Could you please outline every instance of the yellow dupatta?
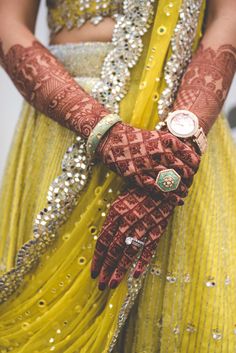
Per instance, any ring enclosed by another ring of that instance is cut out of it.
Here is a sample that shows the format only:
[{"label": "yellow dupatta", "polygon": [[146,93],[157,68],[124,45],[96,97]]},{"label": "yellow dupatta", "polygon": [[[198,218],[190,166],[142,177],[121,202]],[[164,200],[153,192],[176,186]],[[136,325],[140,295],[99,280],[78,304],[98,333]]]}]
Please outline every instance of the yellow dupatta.
[{"label": "yellow dupatta", "polygon": [[[24,287],[7,302],[0,307],[1,322],[0,327],[0,346],[14,346],[16,352],[46,352],[53,350],[60,352],[72,353],[77,350],[81,352],[108,352],[115,342],[116,336],[125,320],[142,283],[134,280],[128,274],[116,290],[107,290],[102,293],[97,289],[97,282],[90,278],[90,261],[92,257],[95,243],[91,236],[98,234],[104,220],[101,216],[101,212],[105,212],[107,204],[113,201],[123,184],[122,180],[102,166],[97,166],[87,189],[71,218],[61,230],[61,237],[54,248],[49,250],[42,258],[40,266],[27,276]],[[120,113],[124,121],[129,122],[133,125],[144,128],[152,129],[158,121],[157,102],[166,86],[164,74],[164,67],[172,54],[171,41],[179,16],[179,12],[184,1],[160,1],[155,4],[156,9],[153,25],[143,39],[144,51],[138,63],[132,70],[131,75],[132,79],[128,93],[120,105]],[[48,182],[58,171],[58,158],[52,166],[55,170],[49,173],[39,188],[42,194],[38,196],[37,211],[43,207]],[[42,117],[37,135],[33,137],[38,145],[43,144],[44,134],[51,123],[55,128],[55,122],[48,122],[48,118]],[[193,51],[201,37],[201,26],[204,14],[205,2],[203,1],[199,17],[197,30],[194,42]],[[56,127],[54,133],[58,133],[58,148],[61,140],[67,143],[72,134],[61,127]],[[11,268],[16,250],[16,246],[12,246],[8,259],[8,268]],[[31,237],[30,227],[23,238],[17,242],[17,247]],[[33,115],[32,109],[27,106],[22,114]],[[35,160],[35,169],[42,160]],[[25,149],[29,148],[27,141]],[[112,188],[113,192],[109,193]]]}]

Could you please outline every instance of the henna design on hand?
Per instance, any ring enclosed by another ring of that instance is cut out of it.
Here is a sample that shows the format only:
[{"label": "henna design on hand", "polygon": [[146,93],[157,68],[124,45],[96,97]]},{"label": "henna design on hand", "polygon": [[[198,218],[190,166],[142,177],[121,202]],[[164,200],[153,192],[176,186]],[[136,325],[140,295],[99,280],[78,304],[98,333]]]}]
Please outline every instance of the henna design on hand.
[{"label": "henna design on hand", "polygon": [[120,283],[126,272],[133,262],[139,250],[138,246],[132,245],[125,245],[125,238],[128,236],[135,237],[140,240],[147,238],[142,254],[138,263],[139,265],[135,274],[137,278],[144,270],[146,265],[151,259],[151,257],[155,250],[159,239],[167,225],[167,221],[176,205],[183,205],[183,201],[181,197],[173,192],[169,196],[167,200],[161,201],[158,197],[149,195],[143,189],[130,187],[119,196],[111,206],[101,232],[97,241],[91,266],[91,277],[96,278],[99,274],[99,289],[104,290],[108,284],[111,288],[115,288]]},{"label": "henna design on hand", "polygon": [[128,178],[131,182],[135,182],[139,186],[144,187],[149,191],[154,192],[161,197],[167,197],[156,185],[155,180],[159,172],[164,169],[171,168],[175,169],[182,179],[176,192],[182,197],[186,196],[186,187],[191,185],[193,176],[198,169],[200,158],[199,156],[191,145],[183,142],[175,136],[170,133],[167,129],[158,131],[150,131],[138,129],[123,123],[116,123],[103,138],[98,146],[97,153],[104,163],[112,170],[120,175]]},{"label": "henna design on hand", "polygon": [[18,44],[12,46],[6,54],[4,54],[2,44],[0,41],[0,62],[24,98],[38,110],[64,126],[80,134],[84,137],[88,137],[94,127],[101,118],[109,113],[107,109],[86,92],[77,83],[60,62],[38,41],[34,41],[30,47],[24,47]]},{"label": "henna design on hand", "polygon": [[174,106],[174,110],[181,109],[186,109],[191,111],[198,116],[200,125],[206,134],[208,133],[221,110],[229,90],[236,68],[236,48],[231,45],[222,45],[216,50],[209,47],[206,49],[202,42],[193,57],[183,77]]}]

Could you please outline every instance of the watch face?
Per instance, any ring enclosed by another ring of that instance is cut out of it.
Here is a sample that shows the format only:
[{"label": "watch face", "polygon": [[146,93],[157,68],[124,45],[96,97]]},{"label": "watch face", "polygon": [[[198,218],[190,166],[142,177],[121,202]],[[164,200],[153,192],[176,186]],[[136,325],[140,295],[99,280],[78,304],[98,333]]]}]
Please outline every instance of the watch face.
[{"label": "watch face", "polygon": [[175,135],[181,137],[189,137],[194,135],[198,128],[198,120],[196,116],[190,112],[182,111],[175,111],[168,116],[167,120],[167,124],[170,131]]}]

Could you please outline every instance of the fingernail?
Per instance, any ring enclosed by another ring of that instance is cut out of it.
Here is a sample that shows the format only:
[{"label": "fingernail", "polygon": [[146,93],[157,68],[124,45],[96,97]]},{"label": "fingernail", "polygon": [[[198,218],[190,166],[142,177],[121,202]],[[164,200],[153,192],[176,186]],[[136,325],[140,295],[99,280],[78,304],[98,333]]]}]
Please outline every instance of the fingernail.
[{"label": "fingernail", "polygon": [[136,271],[133,275],[134,278],[138,278],[141,273],[140,271]]},{"label": "fingernail", "polygon": [[94,271],[91,272],[91,276],[94,280],[98,275],[98,272]]},{"label": "fingernail", "polygon": [[104,290],[106,288],[106,284],[102,282],[103,283],[99,283],[99,287],[98,285],[99,290]]},{"label": "fingernail", "polygon": [[118,283],[117,281],[113,279],[110,283],[109,287],[110,285],[110,289],[111,287],[113,289],[117,287]]}]

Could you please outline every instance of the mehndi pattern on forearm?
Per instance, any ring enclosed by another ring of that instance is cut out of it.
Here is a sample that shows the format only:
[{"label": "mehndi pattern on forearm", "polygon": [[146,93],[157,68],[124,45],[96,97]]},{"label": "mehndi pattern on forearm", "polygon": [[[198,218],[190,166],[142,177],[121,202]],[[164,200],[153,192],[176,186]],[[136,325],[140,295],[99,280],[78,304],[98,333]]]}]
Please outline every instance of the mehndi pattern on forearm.
[{"label": "mehndi pattern on forearm", "polygon": [[186,109],[191,111],[198,116],[200,125],[206,134],[208,133],[221,110],[229,90],[236,68],[236,48],[229,44],[222,45],[216,50],[210,47],[206,47],[202,42],[197,51],[193,56],[192,60],[187,69],[183,77],[181,85],[174,105],[174,109]]},{"label": "mehndi pattern on forearm", "polygon": [[11,47],[5,55],[0,41],[0,60],[3,66],[24,98],[37,109],[62,125],[78,133],[87,138],[96,124],[104,115],[108,114],[108,110],[104,106],[91,96],[85,92],[65,69],[63,65],[38,41],[34,41],[31,46],[27,47],[17,44]]}]

